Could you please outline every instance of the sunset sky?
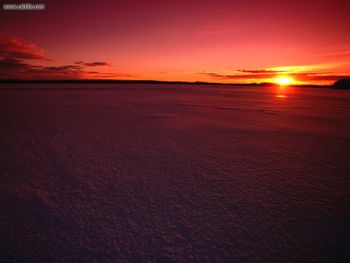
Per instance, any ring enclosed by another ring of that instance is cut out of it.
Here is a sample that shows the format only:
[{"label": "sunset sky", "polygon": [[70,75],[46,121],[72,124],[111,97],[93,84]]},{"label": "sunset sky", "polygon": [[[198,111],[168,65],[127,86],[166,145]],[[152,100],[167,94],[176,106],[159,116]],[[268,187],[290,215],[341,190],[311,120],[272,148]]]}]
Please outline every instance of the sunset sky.
[{"label": "sunset sky", "polygon": [[[137,79],[179,81],[200,81],[234,83],[267,82],[273,81],[277,78],[292,78],[296,84],[329,84],[342,77],[350,75],[350,0],[247,0],[243,1],[228,0],[178,1],[158,0],[130,0],[70,1],[58,0],[34,2],[29,3],[45,3],[47,9],[40,11],[11,11],[1,9],[0,20],[0,78],[42,79]],[[9,0],[0,3],[23,3]]]}]

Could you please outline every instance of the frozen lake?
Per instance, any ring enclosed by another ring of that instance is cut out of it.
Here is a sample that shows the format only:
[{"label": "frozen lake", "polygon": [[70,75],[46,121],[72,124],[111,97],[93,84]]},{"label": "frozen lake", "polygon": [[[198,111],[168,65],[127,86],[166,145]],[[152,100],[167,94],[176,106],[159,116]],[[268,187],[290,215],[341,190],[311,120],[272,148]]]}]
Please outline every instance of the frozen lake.
[{"label": "frozen lake", "polygon": [[350,91],[314,88],[225,86],[204,86],[152,84],[1,84],[0,95],[0,261],[32,261],[55,262],[59,261],[140,262],[339,262],[349,248],[350,196]]}]

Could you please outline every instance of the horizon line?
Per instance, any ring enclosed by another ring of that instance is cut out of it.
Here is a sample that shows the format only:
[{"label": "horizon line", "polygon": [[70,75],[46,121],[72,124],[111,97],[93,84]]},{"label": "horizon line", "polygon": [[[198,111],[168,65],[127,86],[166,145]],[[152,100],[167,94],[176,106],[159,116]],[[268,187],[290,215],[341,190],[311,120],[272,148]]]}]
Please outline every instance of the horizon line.
[{"label": "horizon line", "polygon": [[[219,85],[226,86],[230,85],[239,86],[270,86],[268,85],[275,86],[279,86],[278,84],[271,82],[264,82],[258,83],[254,82],[250,83],[235,83],[217,82],[195,81],[189,81],[157,80],[150,80],[146,79],[138,80],[113,79],[112,79],[0,79],[0,84],[13,83],[23,84],[30,83],[78,83],[83,83],[90,84],[99,83],[114,84],[112,83],[119,84],[117,83],[124,84],[174,84],[205,85]],[[333,84],[328,85],[316,84],[292,84],[287,86],[304,87],[332,87]]]}]

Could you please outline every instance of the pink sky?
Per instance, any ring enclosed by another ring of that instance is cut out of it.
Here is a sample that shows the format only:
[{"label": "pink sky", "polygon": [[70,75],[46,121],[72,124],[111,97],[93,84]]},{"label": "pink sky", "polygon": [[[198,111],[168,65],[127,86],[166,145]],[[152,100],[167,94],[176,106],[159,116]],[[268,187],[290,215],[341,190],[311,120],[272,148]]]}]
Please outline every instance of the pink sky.
[{"label": "pink sky", "polygon": [[1,10],[0,49],[0,78],[76,78],[143,79],[223,82],[260,82],[269,81],[280,75],[289,75],[300,83],[328,84],[339,78],[350,75],[350,3],[345,0],[295,1],[257,0],[235,1],[182,1],[153,0],[147,1],[60,1],[42,1],[47,5],[44,11],[9,11]]}]

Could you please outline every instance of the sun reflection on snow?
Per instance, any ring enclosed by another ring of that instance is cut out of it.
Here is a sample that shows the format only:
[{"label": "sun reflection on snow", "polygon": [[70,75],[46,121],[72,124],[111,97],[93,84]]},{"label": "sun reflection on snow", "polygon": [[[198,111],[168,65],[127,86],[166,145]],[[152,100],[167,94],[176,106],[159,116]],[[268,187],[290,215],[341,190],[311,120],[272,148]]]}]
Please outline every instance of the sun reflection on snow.
[{"label": "sun reflection on snow", "polygon": [[293,92],[292,87],[288,86],[277,86],[274,93],[275,93],[275,97],[279,99],[284,99],[288,98],[291,93]]}]

